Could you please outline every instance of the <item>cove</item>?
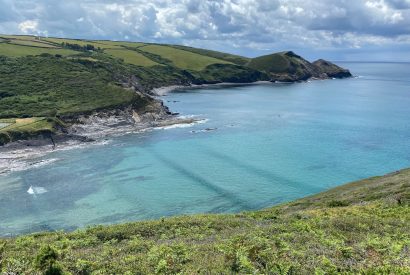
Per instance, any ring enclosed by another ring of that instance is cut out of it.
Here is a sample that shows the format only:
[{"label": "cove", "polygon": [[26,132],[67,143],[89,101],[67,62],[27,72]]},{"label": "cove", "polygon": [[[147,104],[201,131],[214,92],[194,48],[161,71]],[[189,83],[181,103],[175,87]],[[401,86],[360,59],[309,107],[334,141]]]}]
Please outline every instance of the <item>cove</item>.
[{"label": "cove", "polygon": [[[0,176],[0,236],[7,236],[45,230],[74,229],[96,224],[106,224],[159,218],[165,216],[199,213],[233,213],[245,210],[259,209],[319,192],[344,183],[389,172],[410,166],[410,78],[406,72],[410,72],[410,63],[343,63],[357,78],[289,84],[276,84],[174,91],[162,98],[172,111],[185,115],[193,115],[206,119],[205,123],[196,124],[192,126],[157,130],[111,138],[103,145],[55,152],[43,158],[49,164]],[[26,192],[31,186],[46,191],[38,194]]]}]

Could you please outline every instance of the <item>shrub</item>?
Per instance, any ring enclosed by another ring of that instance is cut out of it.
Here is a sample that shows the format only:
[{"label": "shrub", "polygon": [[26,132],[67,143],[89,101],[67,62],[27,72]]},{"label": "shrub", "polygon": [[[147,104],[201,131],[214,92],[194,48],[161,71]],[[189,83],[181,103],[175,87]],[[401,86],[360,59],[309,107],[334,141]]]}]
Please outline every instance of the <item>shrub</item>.
[{"label": "shrub", "polygon": [[35,268],[36,268],[42,272],[47,275],[57,275],[62,274],[62,272],[61,268],[57,265],[58,252],[48,245],[40,248],[39,252],[36,256],[34,264]]},{"label": "shrub", "polygon": [[345,207],[349,205],[349,203],[347,201],[333,200],[329,202],[328,205],[330,207]]},{"label": "shrub", "polygon": [[156,274],[173,274],[181,272],[184,265],[189,262],[189,255],[187,247],[181,243],[179,244],[165,245],[155,246],[151,248],[148,255],[148,259],[151,265],[154,269]]}]

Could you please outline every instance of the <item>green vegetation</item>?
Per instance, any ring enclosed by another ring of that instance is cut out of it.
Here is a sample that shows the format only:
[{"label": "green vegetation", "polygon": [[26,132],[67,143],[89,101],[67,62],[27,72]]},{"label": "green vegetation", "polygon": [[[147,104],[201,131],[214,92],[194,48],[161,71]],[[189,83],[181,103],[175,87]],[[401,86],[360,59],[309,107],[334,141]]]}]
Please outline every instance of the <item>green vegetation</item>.
[{"label": "green vegetation", "polygon": [[254,58],[249,62],[248,66],[252,68],[257,69],[262,71],[278,73],[286,72],[289,69],[290,65],[289,59],[283,54],[285,53],[277,53],[269,55]]},{"label": "green vegetation", "polygon": [[218,59],[224,60],[238,65],[245,65],[251,60],[248,58],[236,55],[209,50],[203,49],[194,48],[185,46],[175,45],[168,45],[174,48],[183,50],[188,51],[202,55],[212,57]]},{"label": "green vegetation", "polygon": [[18,45],[7,43],[0,43],[0,55],[2,55],[12,57],[19,57],[31,55],[40,55],[46,53],[54,55],[57,54],[64,56],[72,55],[78,53],[76,52],[68,49],[48,48],[38,47],[28,46]]},{"label": "green vegetation", "polygon": [[0,123],[5,123],[10,124],[5,127],[0,128],[0,146],[10,142],[22,139],[27,139],[38,136],[49,137],[53,134],[60,128],[64,126],[63,122],[56,118],[40,118],[32,117],[34,118],[12,119],[4,120],[0,120]]},{"label": "green vegetation", "polygon": [[38,41],[24,40],[15,39],[10,42],[10,44],[14,44],[26,46],[40,47],[49,48],[56,48],[56,46],[49,43],[42,42]]},{"label": "green vegetation", "polygon": [[141,54],[135,51],[124,49],[106,49],[104,52],[114,57],[122,59],[127,63],[142,66],[150,66],[159,65],[159,64],[155,62]]},{"label": "green vegetation", "polygon": [[5,274],[20,273],[52,272],[78,274],[228,274],[236,273],[243,274],[410,274],[410,182],[410,169],[395,173],[348,184],[317,195],[264,210],[230,215],[197,215],[168,218],[154,221],[139,222],[109,226],[99,226],[73,232],[38,233],[0,241],[0,268]]},{"label": "green vegetation", "polygon": [[53,117],[57,115],[61,116],[79,113],[83,113],[110,107],[117,107],[132,102],[136,96],[133,92],[114,85],[112,76],[109,68],[105,68],[103,63],[99,65],[83,60],[77,60],[48,56],[28,57],[16,59],[0,58],[0,117],[6,118],[44,116]]},{"label": "green vegetation", "polygon": [[208,65],[215,64],[225,64],[229,63],[229,62],[211,57],[205,56],[191,52],[186,51],[173,48],[168,46],[156,45],[149,45],[138,48],[142,51],[158,55],[164,58],[169,60],[177,67],[183,69],[198,71],[205,69]]},{"label": "green vegetation", "polygon": [[95,41],[95,42],[109,46],[111,47],[109,48],[118,48],[129,47],[133,48],[140,47],[148,44],[144,43],[138,42],[131,42],[117,41],[99,40],[97,41]]},{"label": "green vegetation", "polygon": [[53,43],[57,45],[68,44],[76,44],[82,46],[92,45],[96,48],[102,48],[100,49],[111,48],[121,48],[120,46],[112,45],[108,45],[106,44],[93,41],[83,40],[75,39],[55,38],[42,38],[43,41],[47,41]]}]

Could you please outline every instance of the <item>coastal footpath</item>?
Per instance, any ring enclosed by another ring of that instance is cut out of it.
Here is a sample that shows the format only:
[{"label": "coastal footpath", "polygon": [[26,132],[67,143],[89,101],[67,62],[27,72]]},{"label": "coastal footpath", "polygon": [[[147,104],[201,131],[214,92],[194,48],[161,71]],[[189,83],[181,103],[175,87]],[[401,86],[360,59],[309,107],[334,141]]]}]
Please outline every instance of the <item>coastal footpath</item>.
[{"label": "coastal footpath", "polygon": [[0,240],[0,272],[7,274],[410,274],[410,168],[383,176],[371,178],[343,185],[319,194],[267,209],[236,214],[193,215],[108,226],[98,226],[71,232],[44,232]]},{"label": "coastal footpath", "polygon": [[134,42],[106,41],[95,41],[41,37],[0,35],[0,147],[14,142],[11,146],[55,145],[68,140],[88,141],[126,127],[137,130],[180,123],[193,123],[193,119],[182,119],[171,112],[157,96],[175,88],[228,83],[243,84],[256,83],[262,81],[290,83],[312,79],[344,78],[352,76],[349,71],[325,60],[319,60],[312,63],[290,51],[282,52],[255,58],[250,58],[219,52],[182,46]]}]

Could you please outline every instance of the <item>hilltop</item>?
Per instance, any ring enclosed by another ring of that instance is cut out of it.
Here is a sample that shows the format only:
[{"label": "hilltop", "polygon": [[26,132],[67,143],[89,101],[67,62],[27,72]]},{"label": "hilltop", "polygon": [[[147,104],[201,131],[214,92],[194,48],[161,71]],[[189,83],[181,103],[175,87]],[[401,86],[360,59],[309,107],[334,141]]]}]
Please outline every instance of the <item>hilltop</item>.
[{"label": "hilltop", "polygon": [[0,271],[9,274],[34,274],[39,271],[48,274],[60,274],[64,272],[71,274],[211,274],[373,274],[410,274],[410,169],[380,177],[376,177],[344,185],[319,194],[264,210],[232,214],[199,215],[175,217],[158,220],[107,226],[98,226],[69,233],[59,232],[46,232],[0,240]]},{"label": "hilltop", "polygon": [[258,81],[281,81],[292,82],[306,80],[310,78],[341,78],[351,76],[349,71],[329,62],[321,60],[311,63],[292,52],[279,53],[252,59],[231,54],[183,46],[134,42],[68,39],[26,36],[0,35],[0,145],[23,139],[30,139],[38,137],[59,139],[72,138],[85,138],[73,126],[80,124],[86,128],[87,122],[99,120],[101,124],[106,122],[108,117],[114,117],[119,123],[142,124],[151,126],[179,122],[159,99],[153,98],[155,88],[171,86],[183,86],[224,83],[252,83]]}]

